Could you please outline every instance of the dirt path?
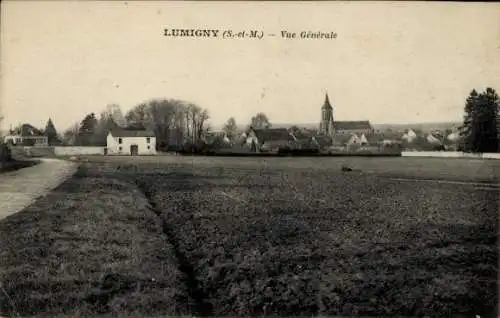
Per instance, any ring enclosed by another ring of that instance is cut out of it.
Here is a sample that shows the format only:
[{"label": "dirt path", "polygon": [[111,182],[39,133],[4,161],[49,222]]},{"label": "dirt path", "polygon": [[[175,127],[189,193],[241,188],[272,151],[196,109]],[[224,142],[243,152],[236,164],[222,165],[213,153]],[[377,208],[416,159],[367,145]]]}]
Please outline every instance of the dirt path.
[{"label": "dirt path", "polygon": [[32,167],[24,168],[16,171],[5,173],[0,175],[0,220],[12,214],[20,211],[30,204],[38,197],[45,195],[57,186],[76,171],[77,164],[72,162],[55,159],[42,158],[41,163]]}]

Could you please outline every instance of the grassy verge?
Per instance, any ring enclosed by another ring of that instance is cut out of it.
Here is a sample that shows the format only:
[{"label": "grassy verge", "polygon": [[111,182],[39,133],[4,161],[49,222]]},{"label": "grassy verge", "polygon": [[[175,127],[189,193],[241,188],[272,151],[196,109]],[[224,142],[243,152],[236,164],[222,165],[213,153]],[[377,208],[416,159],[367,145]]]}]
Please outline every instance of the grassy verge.
[{"label": "grassy verge", "polygon": [[9,161],[1,163],[0,164],[0,173],[3,173],[10,172],[14,171],[33,166],[40,163],[39,161],[35,160],[11,160],[13,161]]},{"label": "grassy verge", "polygon": [[76,316],[92,316],[98,313],[125,313],[135,312],[144,315],[160,312],[167,314],[185,313],[185,293],[172,248],[165,239],[159,219],[149,209],[147,201],[136,188],[134,184],[110,175],[96,175],[82,167],[74,177],[61,185],[55,191],[24,210],[5,219],[0,224],[0,281],[2,288],[0,292],[0,312],[4,315],[40,315],[55,316],[61,314]]}]

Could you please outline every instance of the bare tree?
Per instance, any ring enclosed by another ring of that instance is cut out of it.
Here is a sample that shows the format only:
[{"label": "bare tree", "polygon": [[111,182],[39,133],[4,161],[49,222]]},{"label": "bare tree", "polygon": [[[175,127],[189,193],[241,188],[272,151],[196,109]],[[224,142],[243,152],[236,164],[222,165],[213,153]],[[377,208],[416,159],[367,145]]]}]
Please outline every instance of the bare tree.
[{"label": "bare tree", "polygon": [[204,133],[206,132],[205,122],[209,119],[208,110],[204,109],[206,110],[203,110],[196,115],[198,115],[196,120],[197,134],[197,141],[199,141]]},{"label": "bare tree", "polygon": [[3,132],[2,127],[4,126],[2,126],[4,118],[4,116],[2,115],[0,115],[0,143],[3,142]]},{"label": "bare tree", "polygon": [[196,143],[204,130],[205,123],[208,118],[208,111],[194,104],[174,99],[153,99],[147,102],[139,104],[127,113],[126,117],[129,122],[141,122],[145,128],[154,130],[157,137],[157,145],[174,145],[179,146],[183,142],[187,141],[191,143]]},{"label": "bare tree", "polygon": [[125,117],[127,124],[135,123],[139,123],[143,124],[149,121],[150,120],[148,104],[146,103],[141,103],[128,112],[127,113]]},{"label": "bare tree", "polygon": [[224,126],[224,128],[223,129],[226,134],[227,137],[232,140],[235,136],[236,134],[237,126],[236,121],[234,117],[230,117]]},{"label": "bare tree", "polygon": [[119,127],[125,127],[127,124],[127,122],[120,106],[121,105],[115,104],[110,104],[108,105],[107,105],[105,113],[107,113]]},{"label": "bare tree", "polygon": [[271,126],[269,119],[265,113],[261,112],[260,112],[251,118],[251,124],[250,122],[251,127],[258,129],[270,128]]},{"label": "bare tree", "polygon": [[80,128],[80,124],[78,123],[76,123],[72,125],[72,126],[65,130],[62,136],[63,143],[67,145],[72,145],[74,144]]}]

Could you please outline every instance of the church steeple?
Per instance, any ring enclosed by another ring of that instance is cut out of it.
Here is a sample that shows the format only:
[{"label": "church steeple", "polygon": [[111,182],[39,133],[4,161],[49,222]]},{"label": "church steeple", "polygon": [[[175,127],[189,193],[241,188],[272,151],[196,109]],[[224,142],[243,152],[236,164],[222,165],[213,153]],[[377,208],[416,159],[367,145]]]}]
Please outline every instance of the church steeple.
[{"label": "church steeple", "polygon": [[327,91],[325,97],[325,101],[322,107],[322,109],[334,110],[333,109],[333,108],[330,103]]},{"label": "church steeple", "polygon": [[325,95],[325,100],[323,105],[321,109],[321,118],[319,130],[320,134],[331,135],[333,134],[334,127],[332,126],[334,125],[333,118],[333,108],[330,103],[327,91]]}]

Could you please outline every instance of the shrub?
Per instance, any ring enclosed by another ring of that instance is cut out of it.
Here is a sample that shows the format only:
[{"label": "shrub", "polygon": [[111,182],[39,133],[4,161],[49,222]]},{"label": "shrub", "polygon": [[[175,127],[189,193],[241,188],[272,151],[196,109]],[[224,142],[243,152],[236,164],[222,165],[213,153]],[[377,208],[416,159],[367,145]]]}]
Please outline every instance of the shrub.
[{"label": "shrub", "polygon": [[12,159],[12,153],[10,147],[5,143],[1,143],[0,146],[0,162],[4,162],[11,161]]}]

